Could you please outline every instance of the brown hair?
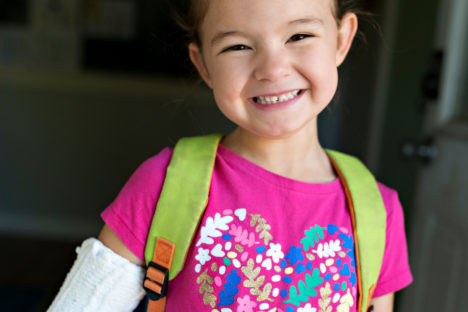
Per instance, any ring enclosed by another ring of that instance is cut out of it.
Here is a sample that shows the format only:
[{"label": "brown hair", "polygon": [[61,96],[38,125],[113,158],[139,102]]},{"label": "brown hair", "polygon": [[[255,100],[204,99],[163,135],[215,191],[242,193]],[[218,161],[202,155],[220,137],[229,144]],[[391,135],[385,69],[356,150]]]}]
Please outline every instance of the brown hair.
[{"label": "brown hair", "polygon": [[[189,41],[195,43],[201,48],[201,44],[200,27],[207,13],[210,0],[185,0],[185,3],[181,5],[186,9],[181,11],[180,8],[174,10],[174,18],[176,22],[187,34]],[[332,0],[333,2],[332,13],[336,20],[338,27],[340,26],[342,18],[348,13],[355,13],[360,19],[364,19],[374,24],[376,23],[372,20],[373,14],[366,10],[365,6],[362,0]],[[365,39],[361,32],[357,32],[359,36]]]},{"label": "brown hair", "polygon": [[[374,14],[368,11],[366,4],[363,0],[331,0],[334,2],[334,6],[332,9],[332,13],[337,23],[339,28],[343,17],[348,13],[353,13],[357,15],[358,19],[363,20],[371,24],[375,29],[379,29],[378,23],[374,19]],[[366,39],[362,31],[358,29],[356,36],[366,43]]]}]

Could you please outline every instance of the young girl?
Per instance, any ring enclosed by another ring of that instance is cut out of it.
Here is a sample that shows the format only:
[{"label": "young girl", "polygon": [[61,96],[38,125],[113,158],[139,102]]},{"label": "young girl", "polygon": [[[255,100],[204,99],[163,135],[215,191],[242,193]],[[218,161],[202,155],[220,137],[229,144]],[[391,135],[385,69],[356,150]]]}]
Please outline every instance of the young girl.
[{"label": "young girl", "polygon": [[[222,140],[217,151],[207,207],[186,259],[184,268],[169,284],[166,311],[220,311],[224,312],[279,311],[336,311],[343,312],[356,311],[357,288],[352,224],[343,187],[317,137],[317,116],[332,100],[338,84],[337,68],[343,62],[352,44],[358,25],[357,15],[338,0],[193,0],[184,26],[191,36],[189,48],[190,58],[205,82],[213,90],[218,108],[239,127]],[[144,251],[149,229],[173,150],[167,148],[140,166],[111,205],[101,214],[106,224],[97,240],[87,240],[78,251],[78,259],[49,311],[131,311],[143,296],[141,285],[144,268]],[[408,262],[402,209],[395,191],[378,183],[387,214],[386,242],[383,263],[371,303],[377,312],[393,311],[393,293],[407,286],[412,280]],[[307,252],[301,241],[305,232],[312,228],[317,231],[316,241]],[[262,226],[267,233],[261,236],[254,226]]]}]

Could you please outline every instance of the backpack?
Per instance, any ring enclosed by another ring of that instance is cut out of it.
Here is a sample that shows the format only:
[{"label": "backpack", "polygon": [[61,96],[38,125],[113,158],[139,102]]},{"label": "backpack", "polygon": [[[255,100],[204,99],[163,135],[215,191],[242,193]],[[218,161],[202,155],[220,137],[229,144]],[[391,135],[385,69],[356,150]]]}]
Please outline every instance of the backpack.
[{"label": "backpack", "polygon": [[[179,139],[174,149],[148,236],[145,252],[145,259],[148,266],[143,285],[149,300],[147,312],[161,312],[165,310],[168,281],[173,279],[182,269],[190,246],[196,234],[207,205],[212,173],[218,145],[223,135],[219,134]],[[326,150],[331,162],[339,177],[344,188],[347,202],[350,212],[355,243],[355,256],[358,294],[357,305],[357,312],[367,312],[379,275],[384,253],[386,233],[386,212],[382,198],[375,179],[365,166],[356,158],[331,150]],[[171,222],[174,218],[176,213],[178,222]]]}]

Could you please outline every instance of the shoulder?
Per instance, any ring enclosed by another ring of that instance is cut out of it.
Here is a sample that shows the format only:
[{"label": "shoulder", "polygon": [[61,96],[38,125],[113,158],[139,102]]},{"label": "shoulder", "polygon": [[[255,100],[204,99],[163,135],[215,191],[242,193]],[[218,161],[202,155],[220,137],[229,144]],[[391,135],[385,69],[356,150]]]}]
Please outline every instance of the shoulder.
[{"label": "shoulder", "polygon": [[142,163],[138,168],[135,173],[139,173],[145,175],[147,174],[150,175],[166,170],[170,162],[173,152],[173,148],[166,147],[166,148],[156,155],[151,157]]},{"label": "shoulder", "polygon": [[146,160],[136,169],[124,186],[117,199],[128,193],[135,193],[135,195],[142,195],[137,191],[146,189],[150,190],[159,185],[162,184],[165,178],[167,168],[170,162],[172,156],[173,150],[172,148],[165,148],[158,154]]},{"label": "shoulder", "polygon": [[396,218],[403,218],[403,211],[398,195],[397,191],[385,185],[380,182],[376,182],[380,191],[384,204],[387,214],[387,222]]},{"label": "shoulder", "polygon": [[148,159],[141,164],[132,175],[124,186],[116,200],[126,199],[127,201],[139,199],[138,200],[146,199],[157,200],[154,195],[160,192],[166,175],[166,171],[172,157],[173,149],[171,148],[165,148],[158,154]]},{"label": "shoulder", "polygon": [[396,237],[400,237],[404,241],[406,246],[405,224],[403,207],[400,202],[397,191],[390,188],[379,182],[377,182],[380,190],[386,211],[387,215],[386,235],[387,239],[387,246],[391,240],[395,240]]},{"label": "shoulder", "polygon": [[133,188],[134,187],[142,186],[145,188],[150,187],[155,185],[153,184],[160,184],[164,179],[166,174],[166,170],[170,162],[173,153],[173,149],[168,147],[164,149],[156,155],[144,161],[136,170],[132,175],[128,181],[126,186]]},{"label": "shoulder", "polygon": [[389,187],[378,181],[377,180],[377,184],[381,194],[383,198],[389,199],[390,200],[394,200],[396,196],[397,198],[398,196],[397,191]]},{"label": "shoulder", "polygon": [[166,175],[166,171],[172,157],[173,149],[171,148],[165,148],[159,153],[143,162],[136,170],[127,181],[114,202],[111,206],[117,203],[122,203],[126,205],[135,205],[134,203],[142,200],[149,196],[152,200],[156,200],[155,195],[162,187]]}]

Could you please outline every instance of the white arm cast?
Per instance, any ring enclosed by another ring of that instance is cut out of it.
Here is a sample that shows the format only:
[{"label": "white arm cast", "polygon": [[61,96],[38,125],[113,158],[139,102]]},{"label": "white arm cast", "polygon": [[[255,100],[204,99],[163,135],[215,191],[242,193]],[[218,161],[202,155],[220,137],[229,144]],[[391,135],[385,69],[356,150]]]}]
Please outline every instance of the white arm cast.
[{"label": "white arm cast", "polygon": [[78,256],[71,270],[68,274],[58,294],[47,312],[62,312],[66,311],[75,312],[81,311],[92,312],[124,312],[133,311],[145,294],[142,285],[145,270],[113,252],[113,251],[105,246],[98,239],[91,238],[84,241],[81,247],[76,248]]}]

